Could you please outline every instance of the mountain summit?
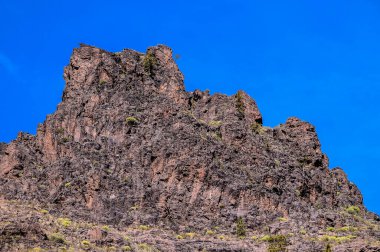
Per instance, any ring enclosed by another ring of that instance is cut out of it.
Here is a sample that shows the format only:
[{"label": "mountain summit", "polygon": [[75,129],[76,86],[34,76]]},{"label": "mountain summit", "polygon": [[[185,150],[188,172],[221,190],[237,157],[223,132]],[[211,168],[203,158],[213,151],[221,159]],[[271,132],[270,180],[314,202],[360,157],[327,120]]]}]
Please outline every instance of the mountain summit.
[{"label": "mountain summit", "polygon": [[66,86],[61,101],[54,114],[48,115],[44,123],[39,125],[36,136],[21,132],[11,144],[0,144],[0,250],[9,251],[256,251],[380,251],[380,219],[364,207],[361,193],[340,168],[330,169],[327,156],[323,153],[314,126],[295,117],[288,119],[285,123],[273,128],[262,126],[263,119],[255,101],[242,90],[231,96],[220,94],[211,95],[206,91],[185,92],[184,78],[173,59],[171,49],[163,45],[148,48],[145,54],[129,49],[114,53],[83,44],[75,49],[64,71]]}]

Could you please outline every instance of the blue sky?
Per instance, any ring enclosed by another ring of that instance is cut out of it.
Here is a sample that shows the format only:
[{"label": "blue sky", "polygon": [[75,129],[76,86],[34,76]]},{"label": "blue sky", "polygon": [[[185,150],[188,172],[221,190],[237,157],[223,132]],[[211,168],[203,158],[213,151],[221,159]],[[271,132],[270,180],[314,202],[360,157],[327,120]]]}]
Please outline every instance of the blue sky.
[{"label": "blue sky", "polygon": [[380,129],[380,2],[376,0],[343,0],[295,1],[291,0],[201,1],[71,1],[10,1],[0,0],[0,107],[0,141],[8,142],[16,137],[18,130],[35,134],[38,123],[43,122],[47,114],[53,113],[60,100],[64,85],[63,68],[68,62],[72,49],[82,42],[116,52],[128,47],[143,52],[149,45],[166,44],[182,57],[177,61],[185,76],[186,90],[203,89],[230,94],[240,89],[246,90],[257,102],[263,114],[265,125],[274,126],[285,121],[290,116],[296,116],[315,125],[321,141],[323,150],[330,157],[330,167],[340,166],[346,171],[349,177],[362,190],[366,207],[380,214]]}]

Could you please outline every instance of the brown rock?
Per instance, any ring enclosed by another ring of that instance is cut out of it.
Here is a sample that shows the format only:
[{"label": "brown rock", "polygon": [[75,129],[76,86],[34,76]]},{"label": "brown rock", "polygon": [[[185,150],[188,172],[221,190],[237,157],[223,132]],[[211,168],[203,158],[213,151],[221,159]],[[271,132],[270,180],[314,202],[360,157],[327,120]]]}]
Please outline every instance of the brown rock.
[{"label": "brown rock", "polygon": [[[329,226],[341,225],[358,226],[370,219],[377,225],[379,219],[365,209],[360,192],[347,178],[341,169],[329,169],[327,156],[323,154],[314,126],[295,118],[289,118],[286,123],[272,129],[262,126],[262,116],[255,102],[243,90],[232,96],[199,91],[185,92],[183,76],[172,58],[172,49],[162,45],[149,48],[145,54],[130,50],[112,53],[91,46],[83,45],[75,50],[64,72],[66,83],[62,101],[54,114],[47,116],[46,120],[38,129],[36,136],[22,134],[9,145],[0,144],[0,198],[10,200],[33,200],[43,204],[49,204],[60,213],[78,220],[84,220],[122,227],[139,224],[162,227],[180,232],[194,231],[199,232],[218,226],[228,234],[234,234],[237,218],[242,217],[249,230],[263,233],[298,234],[304,229],[315,237]],[[309,251],[323,247],[312,242],[302,245],[303,238],[297,235],[288,247],[297,251]],[[346,217],[340,214],[353,205],[361,210],[356,218],[347,213]],[[358,232],[358,237],[379,237],[379,230]],[[100,234],[92,229],[88,234],[95,240]],[[230,251],[245,251],[243,242],[240,247]],[[194,242],[191,248],[198,248]]]}]

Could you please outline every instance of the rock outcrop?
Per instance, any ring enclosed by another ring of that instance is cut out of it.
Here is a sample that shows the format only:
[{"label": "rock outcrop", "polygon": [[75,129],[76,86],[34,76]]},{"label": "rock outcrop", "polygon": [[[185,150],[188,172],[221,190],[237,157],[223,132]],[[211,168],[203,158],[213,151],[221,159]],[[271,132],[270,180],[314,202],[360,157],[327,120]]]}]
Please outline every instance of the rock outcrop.
[{"label": "rock outcrop", "polygon": [[[72,220],[109,225],[117,229],[144,226],[169,230],[178,234],[187,233],[207,234],[211,237],[206,243],[184,237],[173,237],[170,244],[156,245],[161,251],[190,251],[206,249],[210,251],[266,251],[284,251],[285,247],[292,251],[320,251],[330,244],[338,251],[379,251],[379,217],[365,210],[361,193],[340,168],[330,169],[327,156],[323,153],[314,126],[295,118],[290,118],[283,124],[271,129],[262,125],[263,119],[255,101],[242,91],[230,96],[199,91],[185,92],[184,78],[172,57],[171,49],[162,45],[149,48],[145,54],[128,49],[114,54],[85,44],[75,50],[64,72],[66,85],[61,102],[54,114],[47,116],[46,121],[39,125],[36,136],[22,133],[11,144],[0,144],[0,205],[8,205],[10,201],[26,202],[47,208],[54,217],[63,216]],[[91,250],[101,250],[102,232],[89,230],[87,234],[74,234],[88,240],[95,236]],[[30,230],[16,229],[27,234],[35,232],[40,240],[50,235],[44,233],[40,223]],[[49,250],[56,247],[55,242],[37,242],[33,243]],[[2,238],[3,244],[0,249],[18,247],[8,239]],[[238,224],[244,226],[245,238],[235,237]],[[84,245],[75,244],[75,238],[67,247],[86,249]],[[219,242],[217,237],[222,235],[231,241]],[[1,238],[9,233],[0,233]],[[272,245],[278,240],[280,245]]]}]

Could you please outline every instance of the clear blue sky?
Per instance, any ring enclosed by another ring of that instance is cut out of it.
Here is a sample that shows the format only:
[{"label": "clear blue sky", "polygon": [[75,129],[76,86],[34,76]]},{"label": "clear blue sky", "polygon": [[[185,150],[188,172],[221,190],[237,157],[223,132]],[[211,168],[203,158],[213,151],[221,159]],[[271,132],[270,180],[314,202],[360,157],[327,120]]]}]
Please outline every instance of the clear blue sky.
[{"label": "clear blue sky", "polygon": [[380,214],[380,2],[376,0],[338,0],[300,1],[285,0],[177,1],[71,1],[18,1],[0,0],[0,121],[0,141],[8,142],[16,137],[18,130],[35,134],[38,122],[43,122],[46,115],[53,112],[60,101],[63,88],[63,66],[67,64],[73,48],[82,42],[113,51],[131,48],[144,52],[147,47],[161,43],[169,45],[181,57],[178,63],[185,76],[186,90],[203,89],[230,94],[240,89],[246,90],[257,102],[263,114],[265,125],[274,126],[285,121],[290,116],[296,116],[315,125],[323,147],[330,159],[330,167],[340,166],[348,173],[349,177],[363,191],[366,207]]}]

